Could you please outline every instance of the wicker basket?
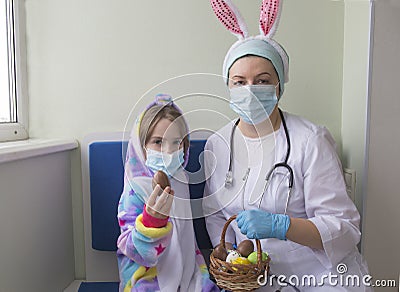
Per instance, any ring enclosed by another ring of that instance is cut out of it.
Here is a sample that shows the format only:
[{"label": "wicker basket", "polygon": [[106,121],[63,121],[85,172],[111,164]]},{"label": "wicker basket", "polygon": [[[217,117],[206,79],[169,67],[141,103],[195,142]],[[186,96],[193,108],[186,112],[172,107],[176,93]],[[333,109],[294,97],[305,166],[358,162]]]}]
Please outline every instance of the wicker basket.
[{"label": "wicker basket", "polygon": [[[269,263],[270,259],[269,256],[266,260],[262,261],[262,253],[260,240],[256,239],[257,255],[257,264],[233,264],[214,257],[212,252],[210,256],[210,272],[216,280],[218,286],[221,288],[236,292],[243,291],[251,291],[259,288],[258,277],[265,274],[269,269]],[[220,243],[225,249],[225,237],[226,231],[229,225],[236,218],[235,214],[226,222],[223,228]]]}]

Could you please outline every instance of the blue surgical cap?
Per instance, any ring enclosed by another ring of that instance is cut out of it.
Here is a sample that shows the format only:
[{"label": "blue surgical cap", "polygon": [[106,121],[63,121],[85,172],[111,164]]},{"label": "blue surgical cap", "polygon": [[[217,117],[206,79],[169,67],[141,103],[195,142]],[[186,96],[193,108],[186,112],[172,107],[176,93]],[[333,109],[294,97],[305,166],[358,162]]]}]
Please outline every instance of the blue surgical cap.
[{"label": "blue surgical cap", "polygon": [[[239,41],[232,46],[226,55],[223,67],[223,77],[226,78],[226,84],[229,80],[228,78],[229,70],[236,60],[240,58],[248,55],[252,55],[262,57],[271,61],[278,75],[280,83],[280,91],[282,95],[284,88],[284,83],[288,80],[287,76],[288,72],[287,65],[285,66],[281,56],[281,54],[285,54],[286,61],[288,64],[288,58],[286,53],[283,49],[278,43],[274,42],[274,46],[268,41],[266,39],[256,38],[247,38],[247,39]],[[281,52],[278,52],[277,48],[279,48]]]}]

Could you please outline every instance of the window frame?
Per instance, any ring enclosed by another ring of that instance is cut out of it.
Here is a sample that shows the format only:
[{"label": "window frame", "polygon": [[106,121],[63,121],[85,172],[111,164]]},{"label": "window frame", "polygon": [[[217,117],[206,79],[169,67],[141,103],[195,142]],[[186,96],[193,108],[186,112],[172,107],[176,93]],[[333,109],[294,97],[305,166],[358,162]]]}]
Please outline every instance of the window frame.
[{"label": "window frame", "polygon": [[24,10],[25,0],[5,0],[4,4],[11,5],[12,9],[13,27],[13,42],[14,56],[12,58],[14,65],[13,71],[14,79],[13,91],[15,96],[14,100],[16,109],[15,113],[16,115],[16,122],[4,123],[0,123],[0,142],[9,141],[21,140],[29,138],[28,131],[28,99],[27,76],[27,60],[26,41],[25,8]]}]

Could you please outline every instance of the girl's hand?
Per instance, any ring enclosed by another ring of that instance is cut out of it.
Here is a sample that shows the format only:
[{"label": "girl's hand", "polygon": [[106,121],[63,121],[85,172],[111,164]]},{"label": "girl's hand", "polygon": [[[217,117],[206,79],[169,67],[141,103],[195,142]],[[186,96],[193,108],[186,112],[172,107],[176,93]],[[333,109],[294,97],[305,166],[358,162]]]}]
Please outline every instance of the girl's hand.
[{"label": "girl's hand", "polygon": [[168,186],[163,190],[158,183],[155,187],[146,204],[146,212],[150,215],[156,218],[163,219],[168,218],[171,207],[173,201],[174,191]]}]

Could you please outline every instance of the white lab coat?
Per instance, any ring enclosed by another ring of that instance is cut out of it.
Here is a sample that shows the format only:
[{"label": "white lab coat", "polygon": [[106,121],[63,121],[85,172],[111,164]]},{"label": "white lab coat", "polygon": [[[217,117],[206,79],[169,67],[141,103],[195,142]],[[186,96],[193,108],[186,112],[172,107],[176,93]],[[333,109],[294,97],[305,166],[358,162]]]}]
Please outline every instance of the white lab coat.
[{"label": "white lab coat", "polygon": [[[317,126],[306,120],[291,114],[284,113],[291,143],[291,150],[288,164],[292,167],[294,175],[294,184],[288,205],[287,214],[291,217],[306,218],[313,222],[321,234],[324,250],[313,249],[288,240],[266,239],[261,240],[263,250],[268,252],[271,258],[271,272],[276,275],[284,275],[287,279],[291,276],[294,283],[297,277],[300,281],[308,276],[314,276],[317,282],[326,281],[324,286],[313,287],[297,286],[302,291],[310,291],[314,289],[320,291],[373,291],[365,287],[355,287],[351,284],[342,286],[333,284],[349,275],[354,275],[362,281],[363,275],[368,275],[368,268],[357,248],[360,237],[359,225],[361,216],[347,194],[342,172],[342,167],[336,153],[334,140],[326,128]],[[232,162],[233,186],[226,189],[224,185],[229,163],[229,144],[233,121],[209,138],[205,147],[204,165],[207,179],[203,206],[207,215],[206,220],[207,227],[213,246],[219,244],[222,227],[228,218],[242,210],[255,209],[258,204],[249,205],[249,185],[245,185],[243,178],[248,167],[237,163],[234,153]],[[284,213],[288,189],[286,172],[281,168],[276,171],[262,200],[261,209],[273,213]],[[275,152],[275,163],[284,161],[286,155],[287,145],[283,124],[276,133]],[[227,231],[226,242],[238,243],[247,238],[240,232],[235,222],[232,222]],[[266,173],[261,173],[259,169],[250,169],[247,181],[255,181],[257,176],[264,180]],[[336,268],[340,264],[346,265],[347,273],[339,274]],[[268,284],[259,291],[274,291]],[[330,273],[337,276],[327,279]],[[245,149],[233,149],[236,153]]]}]

